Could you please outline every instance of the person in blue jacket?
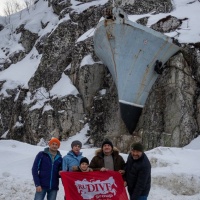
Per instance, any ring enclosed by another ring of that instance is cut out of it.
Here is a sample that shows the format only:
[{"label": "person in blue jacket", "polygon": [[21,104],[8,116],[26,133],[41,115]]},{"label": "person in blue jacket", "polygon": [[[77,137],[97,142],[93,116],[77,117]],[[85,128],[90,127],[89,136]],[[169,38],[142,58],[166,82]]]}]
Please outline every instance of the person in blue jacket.
[{"label": "person in blue jacket", "polygon": [[73,171],[73,167],[76,166],[78,167],[80,163],[81,158],[83,158],[82,153],[81,151],[80,153],[81,146],[82,148],[82,143],[80,141],[76,140],[71,143],[71,147],[72,149],[68,152],[66,156],[63,157],[62,168],[63,171]]},{"label": "person in blue jacket", "polygon": [[[71,143],[71,147],[72,149],[68,152],[66,156],[63,157],[62,167],[62,171],[74,171],[74,168],[77,168],[79,166],[81,158],[82,159],[83,158],[82,153],[81,151],[80,153],[81,146],[82,148],[82,143],[78,140],[76,140]],[[64,199],[65,200],[66,200],[65,196]]]},{"label": "person in blue jacket", "polygon": [[44,151],[42,151],[37,154],[32,167],[32,172],[34,183],[35,183],[36,191],[34,200],[44,200],[44,199],[47,193],[47,200],[56,200],[57,194],[59,187],[59,173],[62,169],[62,157],[58,149],[60,146],[60,141],[56,138],[52,138],[49,142],[49,147],[45,148]]}]

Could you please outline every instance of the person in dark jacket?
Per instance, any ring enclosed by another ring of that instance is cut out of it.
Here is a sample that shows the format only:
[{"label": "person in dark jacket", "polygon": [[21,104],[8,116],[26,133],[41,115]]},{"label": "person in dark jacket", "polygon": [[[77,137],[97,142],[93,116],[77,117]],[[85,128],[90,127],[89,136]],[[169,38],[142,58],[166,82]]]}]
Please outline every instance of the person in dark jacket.
[{"label": "person in dark jacket", "polygon": [[110,140],[105,140],[102,144],[102,148],[96,150],[95,155],[92,159],[89,166],[91,168],[95,171],[99,171],[97,170],[103,171],[112,170],[117,171],[121,174],[123,175],[125,171],[124,170],[125,162],[121,155],[119,155],[119,152],[117,148],[112,146],[114,145],[112,143]]},{"label": "person in dark jacket", "polygon": [[58,149],[60,145],[60,141],[56,138],[52,138],[49,142],[49,147],[44,149],[44,151],[39,152],[36,157],[33,164],[32,168],[32,172],[34,183],[35,183],[36,191],[34,200],[44,200],[44,199],[47,193],[47,200],[56,200],[59,183],[59,173],[62,169],[62,157]]},{"label": "person in dark jacket", "polygon": [[135,143],[131,145],[131,151],[128,157],[125,168],[125,179],[128,187],[128,191],[130,196],[130,200],[147,200],[151,185],[151,165],[144,151],[143,145],[140,143]]}]

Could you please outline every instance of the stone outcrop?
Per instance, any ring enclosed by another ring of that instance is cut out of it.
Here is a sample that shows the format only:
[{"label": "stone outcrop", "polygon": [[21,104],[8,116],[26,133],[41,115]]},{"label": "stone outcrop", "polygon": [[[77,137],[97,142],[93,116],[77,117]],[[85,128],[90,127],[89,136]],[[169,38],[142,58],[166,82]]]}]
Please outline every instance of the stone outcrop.
[{"label": "stone outcrop", "polygon": [[195,115],[197,114],[196,111],[195,106],[197,103],[195,99],[197,87],[197,83],[194,79],[192,75],[192,71],[190,66],[189,66],[184,58],[182,53],[179,53],[168,61],[167,69],[164,72],[163,77],[160,77],[152,89],[152,91],[148,99],[138,126],[138,133],[145,141],[145,142],[150,149],[156,146],[173,146],[178,147],[183,146],[187,144],[198,135],[199,123]]}]

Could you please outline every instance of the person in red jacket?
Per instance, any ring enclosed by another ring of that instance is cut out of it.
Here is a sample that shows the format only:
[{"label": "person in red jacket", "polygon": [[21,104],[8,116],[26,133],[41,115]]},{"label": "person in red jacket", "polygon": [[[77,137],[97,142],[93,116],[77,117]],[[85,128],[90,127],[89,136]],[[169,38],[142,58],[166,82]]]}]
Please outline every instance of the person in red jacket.
[{"label": "person in red jacket", "polygon": [[32,172],[34,183],[35,183],[36,191],[35,195],[34,200],[44,200],[44,199],[47,193],[47,200],[56,200],[59,183],[59,173],[62,169],[62,157],[58,149],[60,146],[60,141],[56,138],[52,138],[49,142],[49,147],[44,149],[44,151],[39,152],[36,157],[33,164],[32,168]]}]

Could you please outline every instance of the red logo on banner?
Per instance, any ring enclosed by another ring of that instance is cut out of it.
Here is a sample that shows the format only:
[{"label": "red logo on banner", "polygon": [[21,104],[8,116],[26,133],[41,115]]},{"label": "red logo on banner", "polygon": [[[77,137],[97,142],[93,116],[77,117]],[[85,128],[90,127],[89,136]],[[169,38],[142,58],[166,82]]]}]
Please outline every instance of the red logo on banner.
[{"label": "red logo on banner", "polygon": [[119,172],[111,171],[103,172],[99,171],[95,171],[93,172],[61,172],[61,176],[65,191],[66,200],[120,200],[128,200],[128,199],[121,175]]}]

